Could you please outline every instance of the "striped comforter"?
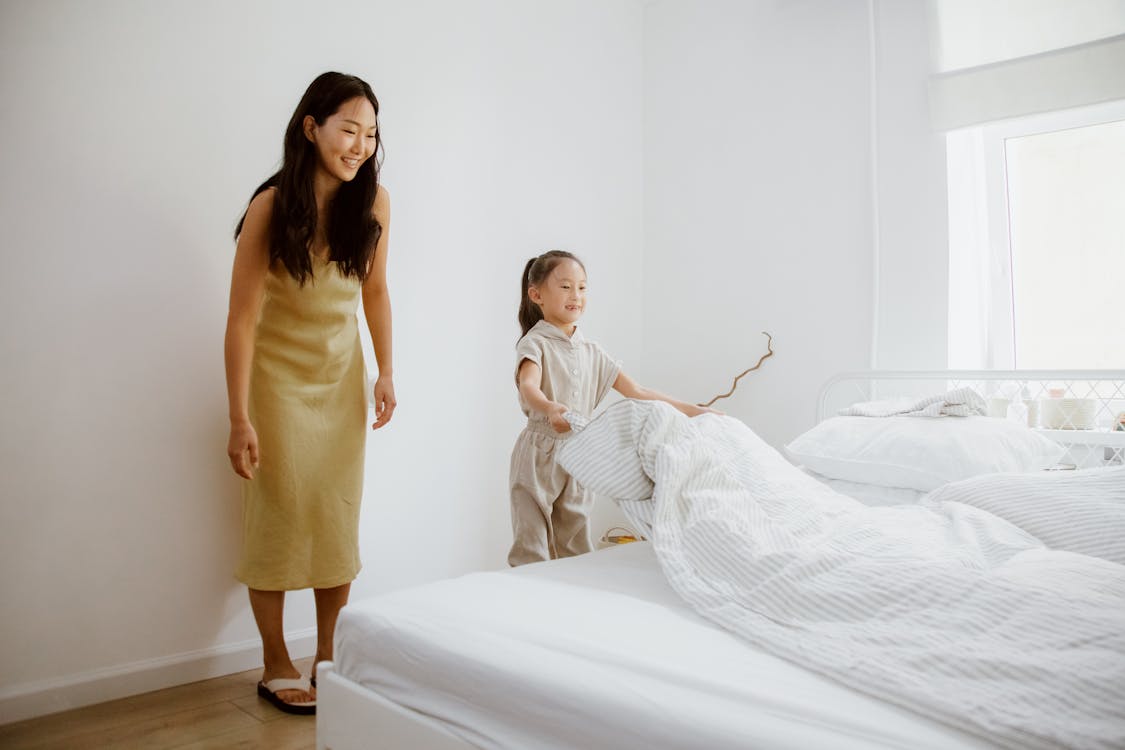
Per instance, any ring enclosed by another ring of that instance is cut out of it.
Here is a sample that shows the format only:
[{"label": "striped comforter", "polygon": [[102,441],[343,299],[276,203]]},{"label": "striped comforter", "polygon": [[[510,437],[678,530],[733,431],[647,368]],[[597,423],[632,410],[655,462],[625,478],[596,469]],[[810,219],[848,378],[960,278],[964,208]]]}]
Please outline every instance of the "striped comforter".
[{"label": "striped comforter", "polygon": [[1125,567],[1093,555],[1047,548],[1040,539],[997,515],[959,502],[871,509],[841,495],[799,471],[737,420],[710,415],[688,420],[663,404],[653,403],[637,445],[646,473],[654,480],[653,545],[671,586],[701,614],[763,648],[864,691],[1013,748],[1125,748]]}]

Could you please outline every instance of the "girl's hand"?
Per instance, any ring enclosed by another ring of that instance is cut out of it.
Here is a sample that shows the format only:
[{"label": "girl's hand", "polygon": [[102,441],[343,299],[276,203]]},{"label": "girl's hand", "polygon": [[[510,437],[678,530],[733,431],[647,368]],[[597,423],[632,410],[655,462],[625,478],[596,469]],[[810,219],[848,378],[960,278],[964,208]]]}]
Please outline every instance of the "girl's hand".
[{"label": "girl's hand", "polygon": [[687,404],[685,409],[681,410],[689,417],[695,417],[704,414],[708,414],[723,415],[724,413],[710,408],[692,404]]},{"label": "girl's hand", "polygon": [[397,403],[395,398],[393,381],[390,375],[380,375],[375,382],[373,390],[376,420],[372,425],[372,429],[376,430],[384,426],[391,420]]},{"label": "girl's hand", "polygon": [[551,405],[547,412],[548,419],[552,427],[556,432],[561,433],[568,432],[571,428],[570,424],[566,420],[563,415],[568,409],[566,405],[556,402]]},{"label": "girl's hand", "polygon": [[250,422],[232,423],[228,447],[228,456],[231,462],[233,470],[240,476],[246,479],[253,479],[253,470],[259,467],[258,442],[256,432]]}]

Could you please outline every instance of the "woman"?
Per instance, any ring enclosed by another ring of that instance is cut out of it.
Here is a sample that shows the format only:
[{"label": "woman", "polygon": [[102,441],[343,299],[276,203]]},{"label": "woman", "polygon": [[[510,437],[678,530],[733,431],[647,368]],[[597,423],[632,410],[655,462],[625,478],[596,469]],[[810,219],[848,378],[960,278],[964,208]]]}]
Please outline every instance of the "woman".
[{"label": "woman", "polygon": [[226,371],[231,424],[228,454],[235,472],[243,477],[244,543],[236,577],[248,586],[251,605],[263,641],[264,673],[257,692],[280,709],[292,713],[315,713],[315,687],[294,667],[285,644],[282,623],[285,590],[314,588],[318,631],[316,661],[331,659],[335,622],[359,570],[358,529],[366,434],[366,375],[355,314],[361,297],[380,373],[374,386],[375,430],[388,423],[395,409],[391,349],[391,314],[386,275],[389,197],[378,183],[380,147],[377,100],[368,84],[353,76],[326,72],[311,82],[285,132],[282,168],[257,189],[238,227],[225,346]]}]

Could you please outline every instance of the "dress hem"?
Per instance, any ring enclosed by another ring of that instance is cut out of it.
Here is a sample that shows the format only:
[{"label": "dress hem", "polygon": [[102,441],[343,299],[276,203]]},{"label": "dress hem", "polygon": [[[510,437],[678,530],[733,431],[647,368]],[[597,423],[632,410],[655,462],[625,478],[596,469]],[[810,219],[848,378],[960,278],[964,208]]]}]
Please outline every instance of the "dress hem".
[{"label": "dress hem", "polygon": [[357,578],[362,566],[349,575],[307,583],[294,584],[289,582],[279,583],[271,581],[268,585],[256,585],[235,573],[235,579],[251,589],[262,591],[293,591],[309,589],[322,589],[335,588],[352,582]]}]

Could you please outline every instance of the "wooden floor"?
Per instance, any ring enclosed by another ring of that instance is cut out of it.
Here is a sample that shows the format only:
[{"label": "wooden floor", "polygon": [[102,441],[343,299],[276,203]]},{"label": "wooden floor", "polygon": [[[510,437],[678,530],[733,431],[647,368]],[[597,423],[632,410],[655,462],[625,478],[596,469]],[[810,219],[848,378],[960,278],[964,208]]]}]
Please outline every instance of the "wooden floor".
[{"label": "wooden floor", "polygon": [[[313,750],[315,746],[315,717],[284,714],[256,695],[256,685],[261,676],[261,669],[245,672],[95,705],[16,723],[0,726],[0,748],[7,750],[25,749],[138,748],[157,750],[172,748],[191,750],[230,748],[269,748],[273,750]],[[294,661],[302,672],[308,675],[312,665],[312,657]]]}]

